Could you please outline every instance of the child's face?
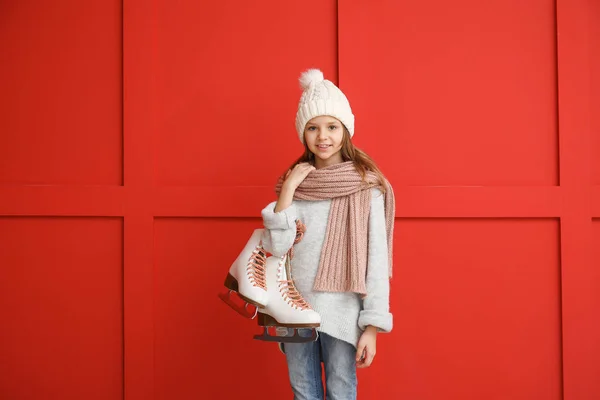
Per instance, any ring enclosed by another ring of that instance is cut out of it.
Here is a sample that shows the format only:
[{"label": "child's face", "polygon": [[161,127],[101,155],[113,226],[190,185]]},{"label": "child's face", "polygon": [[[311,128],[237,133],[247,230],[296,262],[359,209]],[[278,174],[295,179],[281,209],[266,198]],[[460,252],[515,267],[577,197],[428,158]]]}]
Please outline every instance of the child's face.
[{"label": "child's face", "polygon": [[306,124],[304,132],[304,138],[309,150],[315,155],[315,167],[320,168],[342,162],[342,157],[341,152],[344,132],[342,123],[336,118],[329,116],[320,116],[312,119]]}]

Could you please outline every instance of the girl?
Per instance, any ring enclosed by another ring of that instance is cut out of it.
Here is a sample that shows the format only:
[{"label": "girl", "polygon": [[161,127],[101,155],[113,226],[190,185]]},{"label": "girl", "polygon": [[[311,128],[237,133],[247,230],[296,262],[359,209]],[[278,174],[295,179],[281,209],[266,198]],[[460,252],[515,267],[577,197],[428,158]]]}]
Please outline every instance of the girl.
[{"label": "girl", "polygon": [[[356,368],[370,367],[376,354],[377,332],[390,332],[393,324],[389,308],[389,281],[392,259],[391,254],[395,205],[392,188],[369,156],[352,145],[351,137],[354,133],[354,118],[347,98],[332,82],[325,80],[321,71],[313,69],[301,74],[300,81],[303,90],[296,118],[296,127],[300,140],[304,146],[304,153],[278,182],[276,189],[278,200],[268,205],[262,212],[265,229],[263,244],[266,250],[277,256],[282,256],[294,245],[294,252],[291,267],[294,283],[304,298],[321,316],[320,334],[317,341],[306,343],[286,343],[283,348],[286,355],[290,382],[296,400],[312,400],[323,399],[321,361],[325,369],[327,400],[347,400],[356,398]],[[298,219],[307,229],[299,243],[295,244]]]}]

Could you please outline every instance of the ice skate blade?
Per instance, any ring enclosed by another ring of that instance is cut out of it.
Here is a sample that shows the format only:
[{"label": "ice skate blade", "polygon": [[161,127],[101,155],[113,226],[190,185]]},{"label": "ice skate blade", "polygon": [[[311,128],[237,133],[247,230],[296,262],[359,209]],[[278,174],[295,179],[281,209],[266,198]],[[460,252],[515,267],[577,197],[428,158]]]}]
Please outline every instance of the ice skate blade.
[{"label": "ice skate blade", "polygon": [[278,336],[280,335],[272,335],[268,333],[268,328],[264,326],[264,331],[262,335],[255,335],[253,339],[257,340],[269,342],[292,343],[306,343],[313,342],[317,340],[319,335],[317,329],[305,328],[299,328],[302,329],[310,329],[310,336],[303,336],[299,334],[297,328],[288,328],[288,334],[290,329],[294,330],[292,335]]},{"label": "ice skate blade", "polygon": [[[258,312],[259,307],[257,305],[250,303],[243,298],[244,297],[238,294],[240,293],[236,293],[241,299],[245,301],[245,305],[242,307],[234,302],[231,298],[231,289],[227,294],[219,293],[217,296],[231,308],[239,314],[246,318],[250,319],[254,319]],[[252,312],[252,308],[254,309]]]},{"label": "ice skate blade", "polygon": [[263,312],[259,313],[257,321],[259,326],[267,327],[271,326],[293,328],[315,328],[320,327],[320,323],[281,323],[271,316]]}]

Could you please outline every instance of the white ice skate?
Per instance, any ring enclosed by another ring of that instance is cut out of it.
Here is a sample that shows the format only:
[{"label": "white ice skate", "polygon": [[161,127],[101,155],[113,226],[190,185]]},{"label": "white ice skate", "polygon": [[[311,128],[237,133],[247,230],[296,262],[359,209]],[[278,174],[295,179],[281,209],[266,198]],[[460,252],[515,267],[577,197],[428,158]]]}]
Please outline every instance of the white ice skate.
[{"label": "white ice skate", "polygon": [[[230,268],[224,283],[225,287],[229,289],[227,293],[219,294],[219,297],[227,304],[242,316],[252,319],[256,316],[259,308],[263,308],[267,305],[268,297],[266,286],[265,268],[268,254],[263,248],[261,243],[261,239],[264,229],[256,229],[244,248]],[[232,297],[234,291],[237,295],[245,304],[241,305],[237,304]]]},{"label": "white ice skate", "polygon": [[[267,259],[266,268],[266,281],[268,300],[265,308],[260,310],[258,314],[258,324],[264,328],[264,334],[253,337],[258,340],[274,342],[285,342],[298,343],[314,341],[318,339],[318,333],[315,328],[320,326],[321,318],[319,314],[312,309],[295,287],[290,271],[289,255],[282,257],[271,256]],[[275,329],[276,335],[269,334],[269,328]]]}]

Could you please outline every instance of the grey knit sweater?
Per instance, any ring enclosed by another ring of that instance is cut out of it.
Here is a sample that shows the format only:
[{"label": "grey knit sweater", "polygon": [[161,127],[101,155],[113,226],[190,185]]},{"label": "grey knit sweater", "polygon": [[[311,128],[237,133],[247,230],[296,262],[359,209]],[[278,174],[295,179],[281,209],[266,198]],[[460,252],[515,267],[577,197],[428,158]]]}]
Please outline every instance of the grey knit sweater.
[{"label": "grey knit sweater", "polygon": [[305,299],[321,316],[322,322],[318,330],[356,346],[362,332],[368,324],[379,328],[379,332],[390,332],[393,325],[393,319],[389,309],[388,245],[386,235],[386,225],[384,209],[384,197],[379,190],[373,188],[369,220],[368,261],[366,282],[368,295],[363,299],[357,293],[313,292],[313,285],[318,269],[321,251],[324,242],[331,200],[315,201],[303,201],[295,200],[290,207],[277,213],[274,212],[276,202],[271,203],[261,211],[265,229],[263,244],[266,250],[277,256],[283,256],[293,244],[296,233],[296,219],[300,219],[305,225],[307,229],[301,242],[295,245],[291,266],[292,276],[297,288]]}]

